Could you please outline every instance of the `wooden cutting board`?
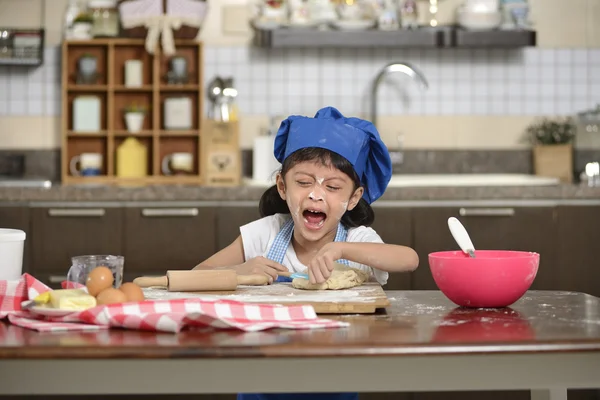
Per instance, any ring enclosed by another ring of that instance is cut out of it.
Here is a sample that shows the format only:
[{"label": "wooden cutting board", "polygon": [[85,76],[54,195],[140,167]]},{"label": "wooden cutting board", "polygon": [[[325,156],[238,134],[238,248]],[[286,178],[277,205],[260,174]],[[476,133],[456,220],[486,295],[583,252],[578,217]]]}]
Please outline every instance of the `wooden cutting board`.
[{"label": "wooden cutting board", "polygon": [[164,288],[151,287],[143,289],[147,299],[168,299],[191,298],[225,299],[256,303],[291,305],[312,305],[317,314],[344,314],[348,313],[363,314],[374,313],[377,309],[387,307],[390,303],[382,287],[378,283],[372,282],[353,288],[341,290],[326,290],[316,291],[295,289],[288,282],[262,286],[238,286],[237,291],[217,292],[169,292]]}]

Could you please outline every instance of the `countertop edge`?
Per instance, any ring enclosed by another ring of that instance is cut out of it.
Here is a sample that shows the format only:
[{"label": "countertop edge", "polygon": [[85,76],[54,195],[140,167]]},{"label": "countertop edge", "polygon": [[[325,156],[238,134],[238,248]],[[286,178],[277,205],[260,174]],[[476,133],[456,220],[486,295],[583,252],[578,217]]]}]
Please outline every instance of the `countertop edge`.
[{"label": "countertop edge", "polygon": [[[166,185],[157,185],[131,188],[110,186],[64,186],[59,185],[49,188],[36,188],[0,187],[0,205],[35,203],[75,202],[80,203],[104,203],[109,202],[132,203],[162,202],[183,203],[214,202],[240,205],[240,202],[257,203],[266,188],[248,186],[220,187]],[[492,186],[398,187],[389,187],[383,196],[375,202],[373,206],[384,206],[401,202],[497,201],[528,202],[588,202],[600,204],[600,187],[591,187],[567,184],[552,186]]]},{"label": "countertop edge", "polygon": [[0,360],[20,360],[61,359],[65,360],[86,359],[171,359],[241,359],[288,358],[302,359],[311,358],[356,357],[438,356],[460,355],[464,356],[493,355],[579,353],[600,352],[600,341],[590,341],[572,342],[544,341],[533,343],[500,342],[492,344],[432,344],[428,343],[389,347],[383,346],[351,347],[345,348],[340,346],[326,347],[308,345],[291,349],[283,345],[275,345],[220,348],[215,351],[208,349],[148,346],[132,347],[64,347],[60,346],[44,348],[5,347],[0,349]]}]

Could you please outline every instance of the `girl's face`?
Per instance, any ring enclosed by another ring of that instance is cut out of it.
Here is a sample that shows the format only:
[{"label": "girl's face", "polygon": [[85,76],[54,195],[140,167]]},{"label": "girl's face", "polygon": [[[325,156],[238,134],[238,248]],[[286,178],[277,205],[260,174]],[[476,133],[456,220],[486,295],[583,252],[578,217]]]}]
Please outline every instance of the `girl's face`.
[{"label": "girl's face", "polygon": [[314,241],[323,238],[326,234],[336,231],[338,223],[345,212],[354,208],[362,196],[363,188],[354,189],[354,183],[348,175],[330,166],[325,166],[317,162],[301,162],[290,168],[283,178],[280,173],[277,177],[277,188],[282,199],[286,201],[294,221],[295,229],[299,229],[302,236],[308,240]]}]

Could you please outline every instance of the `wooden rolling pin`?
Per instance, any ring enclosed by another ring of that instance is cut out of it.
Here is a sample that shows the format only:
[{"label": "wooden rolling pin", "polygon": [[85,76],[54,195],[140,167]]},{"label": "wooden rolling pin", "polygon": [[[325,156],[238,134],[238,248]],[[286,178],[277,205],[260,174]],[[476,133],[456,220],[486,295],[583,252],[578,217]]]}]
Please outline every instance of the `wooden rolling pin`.
[{"label": "wooden rolling pin", "polygon": [[[155,286],[166,287],[168,291],[177,291],[181,292],[190,291],[235,291],[238,285],[247,285],[258,286],[268,284],[269,278],[265,275],[239,275],[233,270],[171,270],[166,272],[166,276],[156,277],[137,277],[132,282],[141,287],[148,287]],[[283,276],[288,273],[282,273]]]}]

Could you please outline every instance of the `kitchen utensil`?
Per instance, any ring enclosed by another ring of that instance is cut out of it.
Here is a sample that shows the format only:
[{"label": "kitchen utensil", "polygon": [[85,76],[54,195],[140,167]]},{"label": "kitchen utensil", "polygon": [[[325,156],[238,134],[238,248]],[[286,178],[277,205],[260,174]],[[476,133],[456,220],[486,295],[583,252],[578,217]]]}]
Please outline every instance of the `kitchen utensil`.
[{"label": "kitchen utensil", "polygon": [[465,307],[482,307],[486,308],[507,307],[521,298],[530,287],[534,280],[538,270],[540,255],[534,252],[501,250],[477,250],[477,258],[468,257],[461,251],[446,251],[430,253],[428,257],[431,272],[434,280],[441,292],[457,305]]},{"label": "kitchen utensil", "polygon": [[[153,277],[138,277],[132,281],[140,287],[147,287],[156,286],[165,287],[170,291],[235,291],[238,285],[256,286],[260,286],[268,284],[269,278],[265,275],[253,274],[255,275],[239,275],[233,270],[170,270],[165,276]],[[308,278],[308,276],[300,273],[282,272],[281,275],[293,278]]]},{"label": "kitchen utensil", "polygon": [[235,99],[238,93],[233,84],[233,78],[227,78],[223,80],[223,87],[221,103],[221,114],[222,120],[226,122],[233,121],[237,120],[237,116],[234,112]]},{"label": "kitchen utensil", "polygon": [[224,84],[223,80],[219,76],[215,76],[209,83],[207,89],[207,96],[211,104],[209,112],[209,118],[217,120],[220,120],[219,116],[220,112],[217,108],[217,101],[222,95]]},{"label": "kitchen utensil", "polygon": [[132,281],[141,287],[161,286],[166,288],[170,291],[235,291],[238,285],[242,285],[259,286],[268,284],[268,277],[265,275],[239,275],[233,270],[169,270],[165,276],[153,277],[139,277]]},{"label": "kitchen utensil", "polygon": [[292,275],[291,273],[289,277],[293,279],[294,278],[298,278],[309,279],[309,275],[308,274],[300,273],[293,273]]},{"label": "kitchen utensil", "polygon": [[472,242],[466,230],[459,220],[454,217],[450,217],[448,220],[448,225],[453,237],[463,251],[469,255],[470,257],[475,258],[475,250]]}]

